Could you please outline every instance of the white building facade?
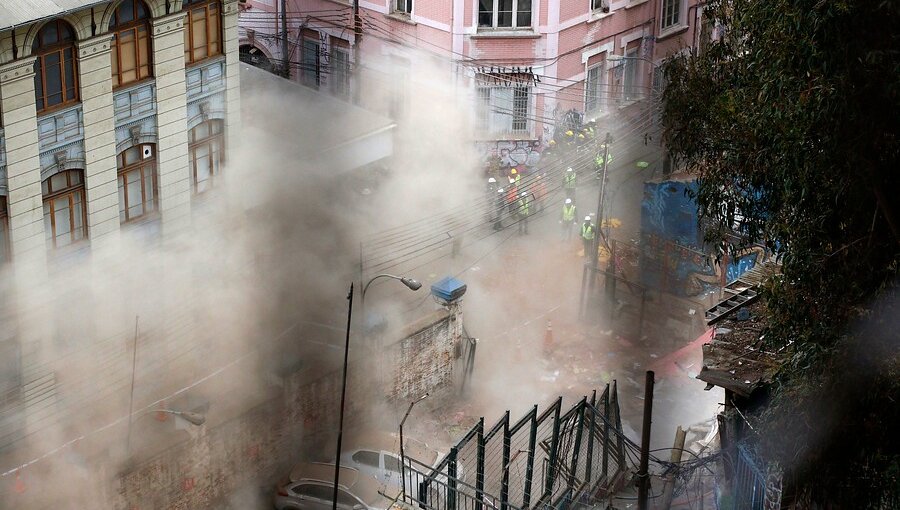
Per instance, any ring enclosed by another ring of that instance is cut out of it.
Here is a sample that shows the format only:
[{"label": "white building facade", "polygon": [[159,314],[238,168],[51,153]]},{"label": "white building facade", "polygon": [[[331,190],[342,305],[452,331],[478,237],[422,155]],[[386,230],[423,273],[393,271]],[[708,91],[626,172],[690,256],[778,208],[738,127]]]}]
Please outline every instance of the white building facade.
[{"label": "white building facade", "polygon": [[0,239],[0,265],[45,265],[49,258],[97,244],[136,224],[155,224],[164,229],[189,221],[192,200],[212,187],[223,166],[227,147],[234,146],[240,115],[237,21],[238,0],[162,0],[46,1],[24,6],[0,5]]}]

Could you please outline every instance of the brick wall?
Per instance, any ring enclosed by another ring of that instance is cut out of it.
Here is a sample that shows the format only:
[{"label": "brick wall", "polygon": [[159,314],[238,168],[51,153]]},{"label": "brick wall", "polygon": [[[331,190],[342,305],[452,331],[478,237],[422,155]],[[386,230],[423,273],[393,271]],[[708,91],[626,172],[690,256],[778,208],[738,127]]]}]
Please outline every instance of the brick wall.
[{"label": "brick wall", "polygon": [[[198,510],[219,502],[238,487],[259,480],[271,480],[287,473],[293,463],[298,461],[304,447],[318,446],[333,436],[337,425],[342,372],[339,368],[315,373],[306,371],[294,374],[285,381],[282,395],[261,404],[230,421],[209,429],[199,429],[197,436],[160,453],[116,479],[113,507],[119,510]],[[388,337],[401,338],[383,349],[386,379],[382,385],[372,384],[373,374],[377,374],[381,357],[358,351],[348,367],[348,390],[345,409],[345,430],[368,421],[371,404],[385,401],[389,403],[428,392],[449,391],[454,379],[455,353],[462,334],[462,312],[438,310]]]}]

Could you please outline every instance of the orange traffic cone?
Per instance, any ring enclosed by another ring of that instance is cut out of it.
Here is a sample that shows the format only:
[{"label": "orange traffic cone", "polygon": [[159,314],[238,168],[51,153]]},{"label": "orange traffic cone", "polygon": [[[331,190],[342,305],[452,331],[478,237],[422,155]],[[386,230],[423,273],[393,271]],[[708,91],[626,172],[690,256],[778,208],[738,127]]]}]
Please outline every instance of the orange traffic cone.
[{"label": "orange traffic cone", "polygon": [[547,320],[547,328],[545,336],[543,343],[543,351],[545,356],[550,356],[553,351],[554,345],[551,321]]},{"label": "orange traffic cone", "polygon": [[19,471],[17,470],[15,475],[14,490],[16,493],[21,494],[26,491],[26,487],[25,482],[21,479]]}]

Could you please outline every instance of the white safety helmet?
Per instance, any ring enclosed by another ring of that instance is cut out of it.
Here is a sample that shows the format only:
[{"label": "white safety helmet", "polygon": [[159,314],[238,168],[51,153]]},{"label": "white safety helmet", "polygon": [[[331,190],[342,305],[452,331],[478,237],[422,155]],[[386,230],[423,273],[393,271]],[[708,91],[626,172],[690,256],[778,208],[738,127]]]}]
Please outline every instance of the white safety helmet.
[{"label": "white safety helmet", "polygon": [[565,201],[565,204],[568,205],[572,203],[572,200],[569,198],[568,197]]},{"label": "white safety helmet", "polygon": [[524,192],[521,192],[520,196],[523,197],[524,197],[528,194],[527,193],[523,191]]},{"label": "white safety helmet", "polygon": [[591,219],[591,217],[590,216],[586,216],[584,220],[585,222],[589,222]]},{"label": "white safety helmet", "polygon": [[566,170],[566,172],[573,172],[573,169],[570,167],[569,166]]},{"label": "white safety helmet", "polygon": [[503,193],[504,191],[504,189],[503,188],[499,188],[497,191],[499,192],[497,193]]},{"label": "white safety helmet", "polygon": [[492,177],[491,176],[488,180],[488,183],[496,183],[496,179]]}]

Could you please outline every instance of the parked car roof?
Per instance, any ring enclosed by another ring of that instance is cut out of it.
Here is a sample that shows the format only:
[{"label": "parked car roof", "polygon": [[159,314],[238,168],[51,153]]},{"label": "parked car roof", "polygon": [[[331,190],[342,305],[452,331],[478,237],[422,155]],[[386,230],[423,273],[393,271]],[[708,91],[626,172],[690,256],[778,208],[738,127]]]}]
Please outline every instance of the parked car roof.
[{"label": "parked car roof", "polygon": [[[342,448],[343,452],[350,452],[363,449],[392,452],[399,456],[400,450],[399,434],[380,431],[367,430],[350,434],[344,442]],[[404,455],[431,466],[438,460],[438,452],[425,443],[409,437],[404,437]]]},{"label": "parked car roof", "polygon": [[[291,470],[290,477],[290,482],[297,482],[304,479],[315,480],[333,484],[335,464],[329,463],[311,462],[313,463],[302,463],[297,465]],[[357,469],[346,467],[340,467],[339,485],[349,488],[354,486],[360,477]]]}]

